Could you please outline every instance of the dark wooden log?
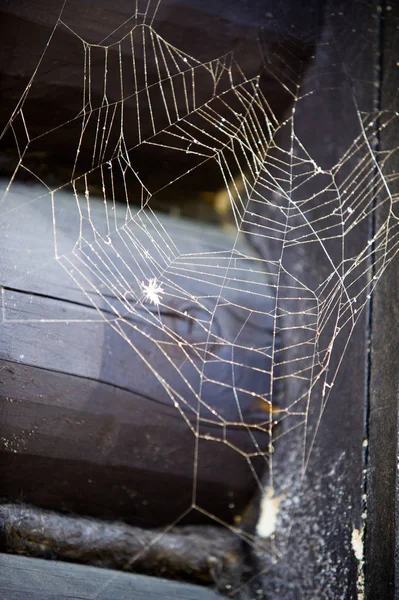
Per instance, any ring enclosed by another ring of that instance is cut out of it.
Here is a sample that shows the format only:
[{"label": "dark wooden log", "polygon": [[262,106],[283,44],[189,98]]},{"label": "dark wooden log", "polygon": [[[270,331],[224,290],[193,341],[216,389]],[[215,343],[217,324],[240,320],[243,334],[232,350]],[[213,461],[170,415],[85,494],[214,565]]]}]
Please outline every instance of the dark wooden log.
[{"label": "dark wooden log", "polygon": [[[120,243],[119,233],[111,234],[110,260],[115,260],[115,246],[120,254],[115,265],[121,281],[113,288],[105,285],[101,270],[88,270],[89,258],[99,261],[95,243],[71,254],[80,225],[74,198],[62,191],[55,195],[57,243],[61,258],[54,258],[52,199],[39,188],[15,185],[4,199],[9,209],[8,219],[2,221],[1,254],[4,261],[1,334],[2,420],[0,463],[3,497],[46,507],[111,518],[121,518],[147,527],[172,523],[195,506],[217,518],[231,522],[243,512],[256,486],[255,472],[260,473],[267,465],[268,432],[256,429],[256,422],[268,420],[270,415],[253,406],[254,398],[270,388],[267,359],[250,348],[258,338],[266,346],[271,343],[271,317],[247,313],[259,304],[262,311],[266,309],[264,296],[250,293],[260,285],[267,287],[267,274],[250,272],[251,262],[237,254],[237,269],[243,260],[248,269],[239,286],[230,285],[224,295],[227,303],[214,313],[211,338],[229,341],[225,344],[213,343],[208,347],[219,361],[202,367],[202,360],[189,346],[189,362],[183,344],[202,344],[209,338],[199,319],[208,320],[217,297],[211,279],[205,284],[195,271],[218,269],[218,261],[190,266],[190,279],[185,278],[184,262],[179,253],[164,266],[165,296],[159,308],[133,299],[143,297],[134,272],[145,278],[146,258]],[[232,241],[229,234],[164,217],[148,235],[134,220],[129,226],[137,244],[147,242],[155,260],[166,260],[156,253],[154,237],[162,229],[165,253],[176,243],[184,253],[217,251],[223,269],[225,251],[231,251]],[[101,227],[103,202],[90,200],[92,222]],[[239,338],[240,344],[234,349],[235,373],[239,406],[232,392],[231,343]],[[186,518],[193,522],[207,520],[204,514],[194,510]],[[244,240],[236,245],[236,252],[251,252]],[[119,289],[130,276],[129,295]],[[201,384],[198,372],[201,367],[209,380]],[[62,267],[67,259],[75,281]],[[190,299],[190,295],[204,297],[200,303]],[[189,294],[175,294],[174,289],[188,290]],[[78,287],[79,273],[87,276]],[[122,208],[117,210],[118,219],[125,216]],[[234,268],[228,274],[234,281]],[[272,290],[266,302],[272,303]],[[198,390],[203,404],[198,404]],[[251,367],[258,369],[256,378]]]},{"label": "dark wooden log", "polygon": [[167,532],[160,530],[146,530],[121,523],[66,516],[28,506],[8,505],[0,505],[0,536],[3,540],[4,549],[9,553],[49,559],[62,560],[164,577],[194,581],[215,587],[223,593],[236,588],[240,584],[243,568],[243,558],[240,538],[231,531],[210,526],[193,526],[177,527]]},{"label": "dark wooden log", "polygon": [[[50,185],[64,184],[90,170],[88,181],[91,191],[100,191],[102,183],[98,166],[116,157],[121,139],[121,118],[123,122],[123,145],[129,152],[131,162],[148,189],[155,194],[151,204],[154,209],[174,205],[187,214],[215,218],[210,211],[202,211],[198,200],[218,190],[224,183],[217,166],[211,160],[197,169],[198,158],[194,154],[178,152],[174,156],[161,145],[137,145],[140,139],[153,138],[152,117],[158,131],[169,124],[157,82],[159,78],[157,61],[153,49],[153,31],[169,44],[172,54],[175,48],[186,56],[185,77],[174,77],[174,100],[169,89],[165,91],[172,106],[175,101],[181,116],[186,113],[186,93],[191,107],[203,105],[210,103],[222,116],[229,105],[241,110],[232,93],[227,96],[225,105],[213,101],[215,90],[209,62],[222,57],[218,67],[216,61],[212,68],[223,74],[215,91],[218,95],[230,85],[228,70],[232,63],[231,51],[245,76],[235,67],[231,72],[237,85],[262,73],[261,85],[276,116],[281,117],[292,101],[291,95],[263,68],[264,61],[285,61],[287,73],[304,69],[313,51],[315,25],[321,20],[322,3],[312,1],[305,12],[291,0],[278,9],[274,2],[224,0],[216,9],[212,2],[176,1],[161,2],[154,18],[157,2],[139,1],[139,16],[135,17],[131,2],[122,0],[113,6],[100,1],[95,7],[73,0],[69,0],[62,9],[63,1],[36,0],[34,6],[21,3],[2,4],[0,20],[2,44],[0,59],[3,94],[1,100],[0,132],[6,127],[0,147],[0,171],[11,174],[22,154],[24,167],[18,176],[30,178],[33,172]],[[107,126],[107,150],[100,157],[95,149],[96,132],[99,117],[102,124]],[[90,105],[84,106],[84,66],[90,52]],[[125,188],[121,177],[113,177],[117,197],[125,197]],[[133,85],[132,39],[134,44],[137,85]],[[128,176],[128,186],[131,198],[136,184],[134,177]],[[259,27],[265,23],[264,46],[259,44]],[[172,76],[176,69],[165,47]],[[6,126],[11,116],[15,116],[12,130]],[[176,178],[172,192],[165,185]],[[29,94],[25,96],[25,89],[33,75]],[[145,76],[151,86],[148,96],[145,87]],[[120,79],[120,66],[123,70],[123,92]],[[193,168],[189,178],[180,176]],[[137,119],[137,97],[141,117]],[[179,67],[184,66],[183,59],[178,57]],[[86,122],[82,137],[82,117]],[[25,125],[30,139],[28,146]],[[46,46],[52,33],[51,45]],[[195,77],[194,89],[191,68]],[[104,94],[109,108],[104,105]]]},{"label": "dark wooden log", "polygon": [[210,590],[193,585],[174,582],[163,579],[135,575],[80,565],[76,565],[59,562],[0,554],[0,583],[3,600],[65,600],[129,600],[133,597],[138,600],[151,600],[159,598],[166,600],[216,600],[223,597]]}]

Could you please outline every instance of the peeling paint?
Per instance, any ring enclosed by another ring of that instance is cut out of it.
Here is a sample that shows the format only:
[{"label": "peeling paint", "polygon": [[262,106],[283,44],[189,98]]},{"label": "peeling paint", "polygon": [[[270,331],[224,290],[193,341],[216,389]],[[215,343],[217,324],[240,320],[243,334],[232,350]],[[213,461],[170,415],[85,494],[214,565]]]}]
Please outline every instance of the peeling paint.
[{"label": "peeling paint", "polygon": [[271,537],[274,533],[276,529],[280,503],[284,496],[275,496],[275,491],[273,487],[267,487],[262,498],[260,508],[260,516],[257,525],[257,533],[260,537],[267,538]]},{"label": "peeling paint", "polygon": [[357,600],[364,600],[364,544],[363,540],[364,532],[364,525],[359,529],[354,527],[352,531],[351,540],[352,548],[356,558],[358,562],[358,566],[357,587]]}]

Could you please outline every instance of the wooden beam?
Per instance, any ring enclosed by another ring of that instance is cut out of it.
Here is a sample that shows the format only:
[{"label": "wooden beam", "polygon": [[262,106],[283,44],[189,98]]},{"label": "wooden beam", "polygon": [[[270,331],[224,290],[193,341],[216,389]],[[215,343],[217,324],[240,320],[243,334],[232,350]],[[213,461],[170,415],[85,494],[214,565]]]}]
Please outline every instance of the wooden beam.
[{"label": "wooden beam", "polygon": [[39,559],[0,554],[0,587],[2,600],[61,600],[129,600],[133,599],[138,600],[217,600],[223,598],[213,591],[203,587],[169,581],[164,579],[122,573],[105,569]]}]

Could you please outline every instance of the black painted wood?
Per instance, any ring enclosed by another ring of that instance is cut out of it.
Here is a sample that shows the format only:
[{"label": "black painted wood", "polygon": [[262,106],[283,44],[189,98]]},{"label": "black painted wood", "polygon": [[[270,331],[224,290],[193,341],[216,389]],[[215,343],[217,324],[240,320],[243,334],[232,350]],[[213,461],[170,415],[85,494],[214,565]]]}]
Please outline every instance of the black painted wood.
[{"label": "black painted wood", "polygon": [[[112,6],[103,2],[89,6],[76,0],[67,0],[61,15],[62,1],[36,0],[34,6],[30,3],[3,3],[0,8],[0,29],[2,41],[0,52],[0,72],[4,82],[1,102],[0,133],[17,106],[31,77],[35,72],[30,95],[24,103],[24,119],[28,126],[31,141],[23,163],[50,185],[70,182],[78,142],[81,149],[74,176],[91,170],[95,126],[93,118],[80,141],[80,119],[75,119],[82,109],[84,49],[83,39],[92,44],[109,43],[107,86],[107,96],[110,103],[120,101],[119,62],[119,41],[131,30],[135,22],[132,18],[132,3],[128,0],[122,0]],[[307,35],[309,23],[320,18],[320,1],[308,2],[306,13],[291,0],[278,9],[274,2],[225,0],[216,6],[211,2],[165,0],[160,3],[156,18],[156,31],[173,46],[202,62],[226,56],[233,50],[247,77],[258,75],[264,58],[259,50],[259,25],[265,21],[265,14],[275,13],[276,22],[267,18],[266,39],[271,52],[292,38],[295,49],[294,57],[289,43],[284,59],[295,68],[298,58],[308,61],[312,51]],[[168,187],[153,197],[152,206],[157,209],[173,204],[186,214],[210,218],[214,217],[209,206],[204,211],[198,200],[205,194],[216,191],[224,184],[219,169],[210,161],[202,168],[193,170],[190,177],[176,180],[172,198]],[[143,183],[153,192],[192,168],[196,161],[195,156],[179,152],[177,158],[171,160],[169,151],[159,146],[141,145],[131,156]],[[120,47],[125,79],[125,110],[124,137],[127,148],[133,148],[138,140],[136,121],[132,116],[136,110],[136,100],[131,88],[131,43],[128,35]],[[20,137],[19,148],[10,129],[0,142],[0,172],[11,173],[25,144],[22,118],[15,120],[15,130]],[[104,55],[92,47],[90,60],[92,65],[91,94],[93,108],[101,106],[104,90]],[[281,116],[292,98],[265,72],[261,83],[276,114]],[[212,99],[213,83],[208,70],[196,64],[196,105]],[[141,128],[143,137],[152,133],[147,94],[139,93],[142,121]],[[113,158],[119,137],[120,112],[116,111],[115,125],[111,128],[105,161]],[[147,12],[147,17],[138,17],[137,22],[150,25],[157,2],[140,1],[138,5],[141,13]],[[185,104],[184,90],[179,78],[175,83],[177,103],[181,111]],[[135,58],[140,66],[143,61],[143,51],[140,47],[141,29],[134,33],[136,45]],[[39,68],[34,72],[60,14],[63,23],[56,28],[50,45]],[[91,189],[101,192],[101,180],[98,169],[89,176]],[[154,60],[147,57],[149,82],[157,77],[157,68]],[[121,178],[115,178],[114,184],[118,195],[123,197],[125,192]],[[154,106],[163,102],[156,94],[157,85],[152,91]],[[133,190],[137,182],[128,175],[128,190]],[[165,127],[168,123],[164,109],[154,112],[162,115]],[[151,47],[151,39],[146,28],[147,47]],[[29,171],[19,174],[29,178]]]},{"label": "black painted wood", "polygon": [[[369,328],[367,312],[361,318],[346,354],[342,369],[323,416],[300,497],[299,509],[290,515],[289,549],[286,557],[277,566],[266,564],[268,574],[261,582],[267,598],[355,598],[359,564],[351,546],[351,532],[362,527],[363,493],[363,440],[369,430],[368,513],[366,535],[366,592],[368,600],[393,599],[396,549],[395,453],[397,446],[397,407],[396,330],[398,296],[396,268],[393,264],[374,295],[372,322],[370,409],[365,429]],[[381,109],[396,109],[397,90],[395,46],[397,20],[394,2],[390,10],[373,2],[358,4],[329,2],[313,65],[308,72],[308,91],[316,92],[304,111],[297,114],[298,131],[312,155],[323,165],[333,164],[359,131],[357,109],[369,111],[377,107],[377,97],[381,89]],[[66,498],[61,508],[76,506],[67,494],[80,494],[71,488],[65,496],[64,482],[74,473],[79,488],[88,496],[96,514],[107,514],[113,484],[122,500],[117,509],[124,518],[129,519],[131,489],[124,495],[122,487],[129,476],[121,460],[106,477],[102,468],[106,464],[115,433],[115,416],[109,417],[110,386],[119,406],[132,406],[141,419],[140,403],[130,390],[118,389],[106,364],[101,372],[103,379],[97,384],[98,375],[91,370],[96,363],[71,323],[69,327],[74,343],[78,376],[73,379],[63,373],[52,373],[46,365],[20,365],[15,354],[2,363],[4,379],[13,392],[4,404],[10,423],[23,422],[28,410],[28,391],[33,383],[38,393],[35,402],[35,416],[47,431],[56,430],[60,419],[69,419],[68,411],[76,408],[93,418],[92,404],[84,400],[86,392],[104,408],[104,419],[90,430],[100,449],[100,464],[93,464],[94,452],[81,437],[79,421],[75,416],[69,426],[73,441],[84,445],[93,476],[84,481],[87,466],[73,454],[78,449],[68,445],[68,460],[64,460],[62,470],[57,459],[57,445],[53,436],[45,450],[54,453],[54,465],[60,474],[60,481],[55,480],[55,504]],[[40,299],[40,290],[50,296],[55,285],[62,291],[63,311],[71,310],[70,302],[83,303],[74,307],[79,318],[87,318],[88,307],[77,289],[69,287],[53,268],[52,257],[44,251],[41,261],[49,266],[44,275],[42,271],[21,288],[26,272],[18,272],[18,285],[9,283],[7,302],[13,293],[20,309],[35,314],[30,298]],[[6,112],[13,107],[48,36],[49,28],[42,11],[38,10],[34,19],[39,42],[31,54],[32,40],[25,40],[26,27],[23,19],[14,30],[23,44],[26,70],[16,75]],[[42,345],[36,325],[30,329],[29,339],[34,335],[42,357],[57,357],[56,372],[65,356],[56,326],[48,333]],[[18,436],[6,459],[13,468],[5,468],[11,490],[24,496],[18,474],[20,468],[25,481],[26,457],[19,461]],[[322,278],[325,267],[322,258],[305,248],[299,259],[309,281]],[[275,471],[282,487],[288,481],[294,463],[285,460],[297,452],[294,443],[289,452],[276,446],[276,463],[280,459],[280,470]],[[5,275],[13,282],[16,251],[13,247],[8,255],[0,255]],[[367,238],[373,226],[372,219],[349,242],[355,252]],[[40,395],[47,394],[48,384],[51,389],[52,414],[48,421],[42,416]],[[88,479],[97,483],[104,478],[103,498],[97,506],[90,494]],[[18,334],[17,345],[30,351],[25,327],[12,324]],[[59,407],[59,393],[65,386],[65,377],[74,392],[66,404]],[[385,132],[380,139],[381,149],[391,148],[398,136],[396,129],[388,136]],[[60,152],[59,141],[53,140],[43,162],[51,162]],[[58,314],[47,297],[38,301],[39,309]],[[376,68],[382,42],[383,71],[382,88]],[[49,489],[34,491],[32,498],[41,504]],[[49,476],[42,460],[37,461],[34,473]],[[71,5],[75,16],[74,27],[84,22],[76,5]],[[173,420],[166,407],[162,407],[162,418],[173,428]],[[150,523],[152,513],[140,507],[142,523]],[[87,335],[98,341],[103,335],[94,332],[103,325],[94,325]],[[47,80],[40,81],[48,96],[54,98]],[[180,18],[185,26],[193,17],[191,10]],[[293,14],[288,10],[285,23],[294,24]],[[30,156],[32,166],[37,166],[40,154]],[[69,98],[67,90],[61,90],[58,101]],[[199,29],[208,31],[203,19],[197,19]],[[114,348],[115,338],[108,338],[107,347]],[[201,39],[201,48],[207,51],[210,46]],[[394,158],[391,163],[392,172],[398,171]],[[10,5],[5,10],[6,15],[16,10]],[[308,13],[301,6],[302,22]],[[384,216],[383,212],[377,216],[376,227]],[[184,39],[175,38],[176,45],[185,43]],[[13,43],[8,36],[4,48]],[[29,448],[33,441],[25,435]],[[283,101],[282,113],[289,103]],[[364,185],[373,185],[372,177]],[[4,335],[9,345],[12,337]],[[42,173],[49,174],[45,164]],[[264,569],[265,562],[255,566]]]},{"label": "black painted wood", "polygon": [[[160,351],[159,344],[171,341],[163,329],[157,328],[158,309],[149,310],[149,303],[130,314],[119,294],[101,280],[101,274],[87,268],[89,255],[95,265],[99,257],[86,246],[82,262],[69,252],[79,232],[79,218],[72,195],[59,191],[55,198],[59,261],[54,256],[52,201],[42,188],[15,184],[5,201],[20,226],[11,217],[2,220],[1,254],[4,259],[0,353],[2,374],[0,467],[3,499],[23,501],[45,507],[109,518],[120,518],[145,526],[170,524],[191,509],[194,478],[197,485],[196,506],[230,523],[247,505],[256,486],[252,468],[261,472],[267,464],[262,457],[255,457],[249,464],[242,452],[253,452],[254,442],[246,426],[232,425],[226,428],[204,421],[199,431],[217,440],[201,439],[196,447],[195,429],[197,402],[194,392],[199,386],[198,355],[188,361],[178,343],[165,345],[166,354]],[[230,251],[233,243],[230,234],[209,226],[205,231],[196,225],[163,216],[162,225],[171,237],[169,249],[147,222],[150,238],[133,222],[128,226],[137,243],[149,244],[154,259],[163,262],[165,252],[172,256],[165,263],[165,307],[160,306],[161,323],[190,344],[205,342],[207,334],[195,319],[207,319],[214,300],[214,286],[202,283],[201,266],[192,265],[189,281],[179,272],[179,258],[183,252],[218,252],[223,263],[223,251]],[[270,345],[271,318],[253,315],[241,333],[246,314],[239,305],[265,308],[262,296],[246,294],[258,283],[268,284],[266,274],[256,276],[248,269],[242,291],[231,289],[225,294],[232,302],[216,312],[211,331],[233,342],[239,334],[243,346],[234,352],[237,364],[262,366],[256,354],[247,349],[257,336]],[[208,404],[233,423],[240,420],[237,406],[229,396],[232,373],[229,363],[228,346],[211,345],[214,352],[227,360],[216,367],[212,360],[205,374],[222,385],[204,383],[201,390],[205,406],[200,409],[201,418],[212,418]],[[120,284],[125,276],[140,297],[140,289],[128,267],[145,279],[145,259],[130,254],[129,246],[122,244],[119,234],[111,237],[125,263],[118,259]],[[244,367],[235,373],[241,386],[258,395],[271,384],[268,375],[252,376],[252,371]],[[264,420],[265,414],[254,406],[251,392],[239,397],[244,421]],[[205,296],[202,309],[183,295],[167,299],[167,286],[173,282],[194,296]],[[103,201],[91,198],[91,219],[102,231]],[[179,412],[158,378],[163,378],[185,402]],[[63,263],[79,278],[79,269],[88,277],[81,280],[83,291],[64,269]],[[268,450],[269,435],[254,431],[261,449]],[[208,520],[203,514],[193,509],[186,519],[194,522]],[[236,244],[237,251],[252,252],[243,239]],[[172,365],[184,363],[183,377]],[[117,217],[123,222],[125,210],[118,206]],[[161,243],[163,250],[157,254],[155,243]],[[217,260],[207,269],[217,269]]]},{"label": "black painted wood", "polygon": [[[398,463],[398,395],[399,389],[398,366],[399,347],[398,343],[399,303],[399,263],[396,257],[388,267],[373,295],[371,319],[371,344],[370,403],[368,425],[369,436],[367,490],[367,517],[365,555],[366,599],[371,600],[391,600],[397,598],[399,593],[398,510],[399,494],[397,469]],[[399,8],[396,2],[381,5],[380,20],[380,36],[379,109],[385,111],[379,121],[380,125],[399,108],[398,88],[399,82],[397,63],[398,45]],[[383,175],[390,178],[389,187],[393,197],[398,191],[397,181],[391,177],[399,172],[398,154],[394,152],[387,161],[382,154],[379,166]],[[378,147],[383,153],[398,147],[399,125],[395,121],[380,132]],[[377,203],[375,231],[380,228],[389,215],[389,200],[386,187],[382,187]],[[390,259],[393,248],[395,221],[390,220],[392,242],[388,248],[386,259]],[[393,214],[397,217],[397,207],[393,205]],[[378,183],[380,177],[379,173],[376,178]]]},{"label": "black painted wood", "polygon": [[[302,479],[297,475],[301,471],[304,433],[300,428],[280,440],[273,455],[275,496],[280,497],[280,525],[271,544],[265,543],[266,551],[257,551],[258,569],[266,574],[255,580],[254,591],[260,586],[267,600],[328,599],[340,598],[350,600],[362,596],[362,563],[356,556],[352,541],[364,524],[364,443],[366,439],[367,389],[368,374],[367,353],[369,337],[367,309],[359,318],[344,356],[337,378],[329,392],[327,403],[323,406],[321,385],[315,389],[307,411],[306,470]],[[337,163],[361,132],[357,110],[374,112],[377,98],[376,71],[379,38],[377,6],[373,3],[358,5],[344,2],[328,2],[325,8],[325,19],[316,44],[314,59],[306,71],[295,113],[294,132],[311,156],[322,169],[330,169]],[[295,224],[301,226],[304,235],[309,234],[310,242],[285,249],[283,260],[302,282],[306,282],[313,291],[332,270],[325,253],[337,265],[341,265],[341,249],[330,220],[325,220],[332,238],[321,245],[309,232],[299,217]],[[331,205],[322,208],[321,204],[329,197],[326,191],[318,198],[317,193],[322,183],[315,177],[291,193],[292,200],[313,199],[306,203],[307,217],[318,228],[317,216],[327,218],[332,213]],[[350,259],[367,246],[372,224],[370,217],[346,233],[344,259]],[[348,329],[344,328],[334,342],[329,373],[333,373],[343,355]],[[336,185],[341,185],[358,163],[360,156],[354,155],[336,175]],[[286,321],[287,333],[282,336],[282,347],[301,339],[289,324],[298,325],[295,318]],[[301,383],[288,376],[284,390],[284,398],[298,397]],[[280,132],[277,144],[290,151],[292,130],[288,126]],[[364,273],[349,291],[355,296],[368,282],[369,273]],[[374,173],[371,168],[362,182],[363,189],[373,189]],[[282,560],[273,562],[273,543],[283,544]],[[301,148],[294,144],[293,153],[296,158],[303,156]],[[333,318],[323,332],[329,340]],[[361,156],[367,156],[368,150],[364,147]],[[296,421],[288,420],[287,429]],[[256,248],[263,252],[259,241]],[[288,180],[286,191],[290,194]]]},{"label": "black painted wood", "polygon": [[166,600],[216,600],[223,597],[210,590],[189,584],[178,583],[159,578],[155,578],[129,574],[103,569],[59,562],[0,554],[0,592],[3,600],[69,600],[143,600],[161,599]]}]

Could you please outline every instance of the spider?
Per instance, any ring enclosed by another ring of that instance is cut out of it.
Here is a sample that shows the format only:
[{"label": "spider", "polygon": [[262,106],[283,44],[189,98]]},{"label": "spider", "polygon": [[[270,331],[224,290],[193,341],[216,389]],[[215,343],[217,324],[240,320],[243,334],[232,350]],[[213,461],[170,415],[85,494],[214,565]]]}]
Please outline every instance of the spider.
[{"label": "spider", "polygon": [[158,306],[160,302],[161,298],[160,294],[164,294],[164,290],[158,282],[156,277],[155,277],[148,280],[148,283],[141,282],[141,288],[144,295],[145,300]]}]

